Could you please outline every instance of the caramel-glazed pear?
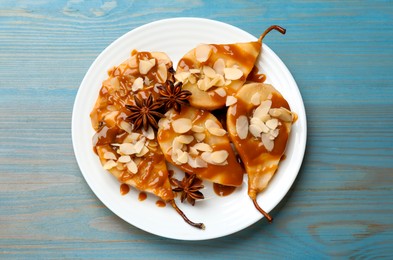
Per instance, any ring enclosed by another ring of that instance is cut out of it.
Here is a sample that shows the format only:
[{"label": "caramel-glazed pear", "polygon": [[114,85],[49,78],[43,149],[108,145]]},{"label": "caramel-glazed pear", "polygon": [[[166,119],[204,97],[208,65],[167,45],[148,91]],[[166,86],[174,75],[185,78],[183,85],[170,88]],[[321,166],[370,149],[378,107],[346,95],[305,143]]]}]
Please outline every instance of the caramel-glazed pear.
[{"label": "caramel-glazed pear", "polygon": [[258,41],[252,42],[228,44],[202,44],[191,50],[179,61],[176,72],[175,79],[183,83],[183,88],[192,92],[192,95],[189,100],[192,106],[203,109],[212,110],[224,107],[226,102],[226,97],[232,95],[238,91],[246,81],[247,77],[253,68],[257,58],[261,51],[262,41],[266,34],[273,29],[285,34],[285,29],[275,25],[268,28],[261,36]]},{"label": "caramel-glazed pear", "polygon": [[291,111],[287,102],[279,92],[272,86],[268,84],[258,83],[250,83],[244,85],[235,96],[238,101],[228,108],[227,117],[227,127],[229,135],[233,142],[244,164],[248,177],[248,194],[257,209],[266,217],[269,222],[272,221],[271,216],[267,213],[256,202],[257,194],[261,192],[265,189],[277,170],[281,159],[285,151],[292,124],[296,115]]}]

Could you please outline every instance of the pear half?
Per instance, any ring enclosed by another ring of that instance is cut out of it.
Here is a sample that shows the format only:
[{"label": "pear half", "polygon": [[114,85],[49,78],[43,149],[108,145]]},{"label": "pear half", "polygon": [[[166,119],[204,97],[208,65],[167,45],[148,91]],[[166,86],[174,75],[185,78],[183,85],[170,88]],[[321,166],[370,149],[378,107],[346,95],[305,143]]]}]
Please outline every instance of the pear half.
[{"label": "pear half", "polygon": [[176,80],[183,83],[183,89],[188,90],[193,94],[189,100],[190,104],[195,107],[208,110],[214,110],[225,106],[227,96],[231,96],[239,90],[245,82],[253,67],[261,51],[262,41],[266,34],[274,29],[284,34],[286,30],[279,26],[275,25],[268,28],[257,41],[253,42],[226,44],[202,44],[191,50],[182,57],[178,63],[175,76]]},{"label": "pear half", "polygon": [[257,194],[264,190],[268,185],[278,168],[281,159],[285,151],[292,124],[296,115],[291,111],[287,102],[283,97],[272,85],[260,83],[250,83],[244,85],[235,96],[237,102],[229,107],[227,113],[227,127],[229,135],[233,142],[244,164],[248,177],[248,194],[256,207],[270,222],[272,219],[267,213],[260,208],[256,201]]}]

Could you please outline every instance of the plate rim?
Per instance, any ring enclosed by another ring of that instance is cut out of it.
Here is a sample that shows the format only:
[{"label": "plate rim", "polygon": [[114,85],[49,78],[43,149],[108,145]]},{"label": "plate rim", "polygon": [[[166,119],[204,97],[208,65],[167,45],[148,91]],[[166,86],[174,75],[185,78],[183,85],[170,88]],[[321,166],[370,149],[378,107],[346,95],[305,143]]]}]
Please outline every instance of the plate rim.
[{"label": "plate rim", "polygon": [[[71,131],[74,154],[81,173],[88,185],[98,199],[114,214],[134,227],[149,233],[162,237],[178,240],[184,240],[193,241],[213,239],[230,235],[245,229],[263,218],[262,214],[259,218],[236,230],[233,230],[214,236],[198,238],[189,238],[166,235],[146,229],[146,228],[135,225],[113,210],[112,206],[106,203],[105,199],[101,198],[101,194],[96,191],[92,186],[90,179],[82,169],[82,160],[77,154],[79,148],[76,142],[76,137],[77,133],[75,129],[77,122],[77,117],[76,112],[77,106],[82,94],[81,90],[91,73],[105,54],[110,50],[111,46],[121,42],[132,34],[158,24],[169,22],[183,21],[201,23],[199,22],[214,24],[230,28],[243,34],[247,34],[256,40],[257,38],[249,33],[233,25],[223,22],[206,18],[190,17],[176,17],[172,18],[162,19],[147,23],[137,27],[125,33],[113,41],[101,51],[99,55],[94,60],[85,74],[78,88],[73,107],[71,125]],[[296,88],[296,99],[298,99],[301,105],[303,117],[303,137],[304,141],[301,143],[301,147],[296,148],[301,150],[299,160],[296,160],[295,171],[296,173],[291,180],[287,190],[285,190],[270,211],[276,207],[288,193],[288,192],[293,185],[299,173],[305,155],[307,140],[307,119],[305,107],[303,99],[301,95],[299,87],[289,69],[277,54],[264,43],[263,44],[264,52],[268,51],[276,60],[280,65],[280,69],[283,69],[289,77],[287,77]]]}]

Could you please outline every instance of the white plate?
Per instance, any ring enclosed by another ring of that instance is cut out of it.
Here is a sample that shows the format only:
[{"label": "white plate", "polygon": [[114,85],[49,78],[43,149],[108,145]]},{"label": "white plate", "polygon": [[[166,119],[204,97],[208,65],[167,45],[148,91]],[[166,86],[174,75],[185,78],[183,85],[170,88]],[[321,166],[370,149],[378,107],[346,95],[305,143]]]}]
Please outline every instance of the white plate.
[{"label": "white plate", "polygon": [[[164,237],[185,240],[199,240],[210,239],[228,235],[243,229],[261,219],[262,215],[255,209],[253,204],[247,195],[247,182],[245,178],[243,186],[227,197],[218,197],[212,192],[210,187],[203,191],[207,199],[197,202],[195,207],[178,202],[179,207],[183,210],[190,219],[196,222],[203,222],[206,226],[206,230],[199,230],[186,224],[170,205],[162,208],[155,205],[157,197],[148,194],[148,199],[142,202],[138,200],[138,191],[131,189],[130,193],[124,196],[120,195],[118,181],[102,168],[98,158],[92,149],[92,138],[94,131],[91,126],[89,114],[97,98],[102,81],[107,78],[107,70],[119,64],[128,58],[132,49],[165,52],[170,56],[176,66],[179,59],[188,51],[201,43],[228,43],[256,41],[255,37],[246,32],[227,24],[211,20],[196,18],[173,18],[150,23],[137,28],[127,33],[115,41],[104,50],[93,63],[84,77],[76,97],[73,111],[72,124],[72,136],[75,155],[83,176],[97,197],[114,213],[131,224],[145,231]],[[264,43],[262,54],[258,61],[258,68],[267,75],[267,82],[272,83],[283,95],[288,101],[292,110],[298,114],[298,120],[293,126],[286,154],[286,158],[281,164],[277,173],[266,190],[258,196],[258,201],[262,208],[269,212],[278,204],[289,190],[297,175],[304,156],[307,132],[305,109],[299,90],[292,76],[280,58],[268,47]],[[277,35],[273,37],[281,37],[285,42],[285,36]],[[260,225],[266,225],[266,221],[261,221]]]}]

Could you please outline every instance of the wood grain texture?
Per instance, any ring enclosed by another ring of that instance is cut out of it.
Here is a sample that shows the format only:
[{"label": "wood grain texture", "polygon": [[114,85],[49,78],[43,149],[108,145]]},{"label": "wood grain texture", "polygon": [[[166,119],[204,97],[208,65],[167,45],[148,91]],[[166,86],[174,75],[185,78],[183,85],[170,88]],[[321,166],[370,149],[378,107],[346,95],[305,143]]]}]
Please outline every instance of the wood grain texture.
[{"label": "wood grain texture", "polygon": [[[390,258],[393,254],[393,112],[393,1],[142,1],[85,1],[81,0],[57,1],[42,0],[32,1],[1,0],[0,6],[0,258],[75,258],[200,259],[204,257],[224,259],[288,258]],[[204,17],[229,23],[258,36],[266,26],[279,23],[289,31],[285,37],[270,37],[265,41],[286,63],[299,85],[307,111],[309,135],[304,163],[297,179],[290,192],[273,212],[276,221],[269,226],[263,220],[234,235],[209,241],[191,242],[174,241],[154,236],[138,229],[119,219],[96,198],[82,177],[73,154],[70,128],[73,102],[80,83],[89,66],[102,50],[118,37],[132,29],[151,21],[180,16]]]}]

